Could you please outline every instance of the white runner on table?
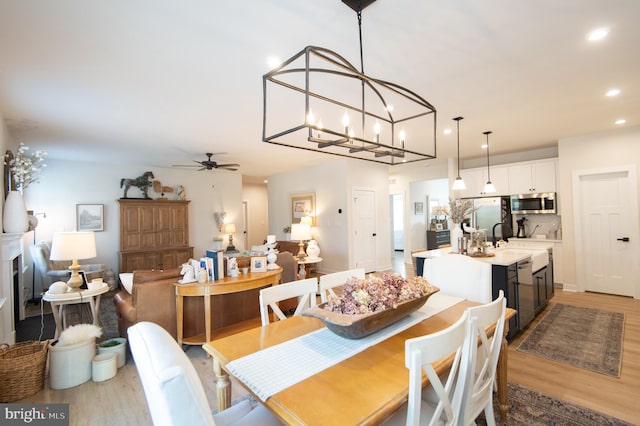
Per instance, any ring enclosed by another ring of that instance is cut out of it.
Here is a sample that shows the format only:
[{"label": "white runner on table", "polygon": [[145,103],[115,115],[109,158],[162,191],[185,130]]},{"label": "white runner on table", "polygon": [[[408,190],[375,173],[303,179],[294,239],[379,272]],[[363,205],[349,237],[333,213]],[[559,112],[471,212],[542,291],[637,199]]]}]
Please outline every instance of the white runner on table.
[{"label": "white runner on table", "polygon": [[462,298],[436,293],[418,310],[399,321],[373,334],[360,339],[349,339],[338,336],[326,328],[323,328],[280,344],[270,347],[230,362],[226,366],[226,370],[243,383],[264,402],[271,396],[328,368],[460,302]]}]

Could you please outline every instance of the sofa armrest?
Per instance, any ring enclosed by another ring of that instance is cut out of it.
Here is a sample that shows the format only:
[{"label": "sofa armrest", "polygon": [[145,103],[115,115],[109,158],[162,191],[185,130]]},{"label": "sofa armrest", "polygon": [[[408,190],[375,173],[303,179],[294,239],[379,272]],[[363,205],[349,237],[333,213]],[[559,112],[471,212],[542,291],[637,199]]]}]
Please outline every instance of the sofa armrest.
[{"label": "sofa armrest", "polygon": [[116,307],[116,312],[128,322],[131,323],[136,323],[136,310],[132,302],[132,295],[125,291],[120,291],[114,295],[113,303]]}]

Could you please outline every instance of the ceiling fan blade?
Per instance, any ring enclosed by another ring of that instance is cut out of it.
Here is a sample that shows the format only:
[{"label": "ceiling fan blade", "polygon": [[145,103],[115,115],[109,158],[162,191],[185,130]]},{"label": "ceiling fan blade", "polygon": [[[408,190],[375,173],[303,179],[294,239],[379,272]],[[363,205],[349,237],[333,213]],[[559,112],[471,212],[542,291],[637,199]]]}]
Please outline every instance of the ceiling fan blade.
[{"label": "ceiling fan blade", "polygon": [[222,169],[232,171],[237,171],[237,168],[223,167],[217,167],[218,169]]},{"label": "ceiling fan blade", "polygon": [[226,164],[218,164],[217,167],[218,168],[237,167],[240,167],[240,165],[235,163],[230,163]]},{"label": "ceiling fan blade", "polygon": [[172,165],[172,167],[190,167],[188,168],[195,167],[200,167],[196,165]]}]

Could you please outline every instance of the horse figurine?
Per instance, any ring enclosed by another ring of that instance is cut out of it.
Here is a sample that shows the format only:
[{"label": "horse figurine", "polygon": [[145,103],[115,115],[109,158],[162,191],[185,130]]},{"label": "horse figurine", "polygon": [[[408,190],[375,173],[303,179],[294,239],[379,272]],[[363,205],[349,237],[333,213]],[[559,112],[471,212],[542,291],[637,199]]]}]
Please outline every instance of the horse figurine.
[{"label": "horse figurine", "polygon": [[187,283],[196,282],[194,269],[192,265],[188,263],[184,263],[183,265],[182,263],[182,268],[180,274],[183,275],[183,279],[179,280],[178,283],[183,284]]},{"label": "horse figurine", "polygon": [[138,177],[134,179],[126,178],[122,178],[120,185],[121,189],[124,185],[124,193],[123,198],[127,198],[127,192],[131,186],[137,187],[141,190],[143,194],[145,199],[151,199],[148,195],[148,191],[149,187],[153,185],[153,182],[149,179],[153,179],[155,177],[151,171],[146,171],[143,175]]}]

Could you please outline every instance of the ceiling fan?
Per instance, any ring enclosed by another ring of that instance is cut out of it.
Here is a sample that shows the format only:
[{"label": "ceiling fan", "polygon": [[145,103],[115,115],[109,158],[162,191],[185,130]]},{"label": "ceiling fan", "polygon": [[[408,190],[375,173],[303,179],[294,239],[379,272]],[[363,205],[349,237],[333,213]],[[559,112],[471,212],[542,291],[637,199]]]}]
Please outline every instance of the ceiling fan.
[{"label": "ceiling fan", "polygon": [[240,165],[235,163],[221,164],[217,162],[212,160],[213,153],[206,153],[207,159],[202,161],[192,160],[199,165],[173,165],[173,167],[199,167],[198,171],[206,170],[221,169],[233,171],[236,171]]}]

